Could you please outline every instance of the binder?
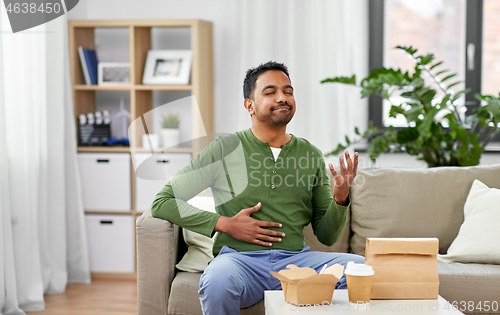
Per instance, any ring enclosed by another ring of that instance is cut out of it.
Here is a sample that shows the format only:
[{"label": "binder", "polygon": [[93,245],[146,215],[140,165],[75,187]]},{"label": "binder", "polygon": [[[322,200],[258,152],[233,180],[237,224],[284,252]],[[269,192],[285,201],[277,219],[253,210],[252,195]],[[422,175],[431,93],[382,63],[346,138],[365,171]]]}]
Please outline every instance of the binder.
[{"label": "binder", "polygon": [[96,54],[95,50],[83,48],[84,47],[80,46],[78,48],[80,60],[85,79],[87,85],[95,84],[96,86],[98,83],[98,63]]},{"label": "binder", "polygon": [[89,49],[83,49],[85,57],[87,67],[91,83],[97,85],[98,83],[98,63],[96,54],[95,50]]},{"label": "binder", "polygon": [[84,53],[84,48],[81,46],[78,47],[79,56],[82,68],[82,71],[84,75],[85,80],[87,85],[90,85],[91,83],[86,61]]}]

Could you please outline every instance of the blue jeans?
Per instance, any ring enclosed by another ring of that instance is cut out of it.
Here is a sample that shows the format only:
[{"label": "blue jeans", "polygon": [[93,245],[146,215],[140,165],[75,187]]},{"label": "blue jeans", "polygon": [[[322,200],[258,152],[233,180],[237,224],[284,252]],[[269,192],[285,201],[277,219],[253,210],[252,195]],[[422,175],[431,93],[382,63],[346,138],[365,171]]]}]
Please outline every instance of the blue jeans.
[{"label": "blue jeans", "polygon": [[[279,271],[286,268],[287,264],[293,264],[299,267],[310,267],[319,272],[325,264],[332,265],[336,263],[346,266],[347,262],[364,263],[364,257],[355,254],[310,251],[309,245],[298,252],[283,250],[267,250],[247,252],[239,252],[224,245],[217,257],[211,261],[200,278],[200,287],[199,291],[202,310],[205,315],[215,314],[220,315],[229,314],[227,315],[239,314],[239,309],[248,307],[263,299],[265,290],[281,290],[281,282],[271,275],[270,271]],[[345,274],[337,284],[336,288],[345,290],[346,286]]]}]

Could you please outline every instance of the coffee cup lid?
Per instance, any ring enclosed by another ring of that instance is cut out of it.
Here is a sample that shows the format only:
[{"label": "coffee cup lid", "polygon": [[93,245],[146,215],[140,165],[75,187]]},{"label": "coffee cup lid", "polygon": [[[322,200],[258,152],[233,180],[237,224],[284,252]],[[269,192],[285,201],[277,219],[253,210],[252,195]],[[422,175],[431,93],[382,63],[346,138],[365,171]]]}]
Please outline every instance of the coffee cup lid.
[{"label": "coffee cup lid", "polygon": [[359,276],[369,276],[374,275],[374,271],[372,267],[372,266],[364,264],[357,264],[352,261],[347,263],[347,268],[346,266],[345,273],[346,275]]}]

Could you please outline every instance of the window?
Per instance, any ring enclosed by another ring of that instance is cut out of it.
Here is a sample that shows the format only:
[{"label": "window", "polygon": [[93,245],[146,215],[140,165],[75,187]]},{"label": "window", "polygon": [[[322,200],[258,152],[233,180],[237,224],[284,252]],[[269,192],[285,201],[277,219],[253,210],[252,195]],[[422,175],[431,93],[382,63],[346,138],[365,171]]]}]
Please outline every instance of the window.
[{"label": "window", "polygon": [[[464,61],[465,27],[465,0],[422,0],[418,1],[410,0],[385,0],[384,13],[384,36],[383,66],[389,68],[400,68],[404,71],[414,72],[415,62],[407,57],[407,53],[393,48],[397,46],[412,46],[418,49],[417,54],[425,55],[430,53],[434,53],[434,62],[445,61],[440,68],[449,70],[453,73],[457,73],[456,81],[465,81],[465,69],[462,65]],[[384,99],[383,106],[383,122],[385,126],[406,127],[407,123],[405,118],[399,114],[396,118],[389,117],[390,103]],[[436,84],[431,77],[425,77],[426,84],[437,88]],[[457,92],[464,89],[464,84],[459,84],[452,88]],[[437,99],[443,98],[444,94],[441,90],[437,89]],[[396,96],[391,98],[394,103],[399,103],[403,99]]]},{"label": "window", "polygon": [[[370,0],[370,68],[387,67],[398,67],[409,70],[413,68],[412,61],[393,47],[400,45],[418,48],[418,54],[434,53],[435,61],[444,61],[442,68],[458,74],[456,79],[466,81],[454,87],[456,91],[462,90],[466,87],[472,90],[462,100],[465,104],[469,113],[480,104],[473,96],[478,93],[499,95],[500,89],[500,21],[500,0]],[[371,96],[369,117],[377,127],[382,128],[391,125],[395,127],[406,127],[406,119],[389,118],[389,105],[383,103],[380,97]]]},{"label": "window", "polygon": [[500,91],[500,12],[500,1],[496,0],[484,0],[483,17],[483,25],[484,29],[483,36],[483,43],[482,70],[483,76],[481,81],[483,82],[482,89],[481,88],[482,94],[491,94],[497,96]]}]

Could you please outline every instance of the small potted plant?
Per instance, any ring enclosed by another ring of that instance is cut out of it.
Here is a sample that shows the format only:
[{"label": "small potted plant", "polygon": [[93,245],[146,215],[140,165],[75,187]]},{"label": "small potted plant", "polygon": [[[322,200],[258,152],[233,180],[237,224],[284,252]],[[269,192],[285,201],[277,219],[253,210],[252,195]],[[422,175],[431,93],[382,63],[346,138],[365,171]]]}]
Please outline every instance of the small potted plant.
[{"label": "small potted plant", "polygon": [[162,147],[167,148],[172,147],[178,145],[180,141],[180,134],[179,125],[180,121],[178,116],[170,113],[168,116],[163,116],[162,124],[163,129],[161,131]]}]

